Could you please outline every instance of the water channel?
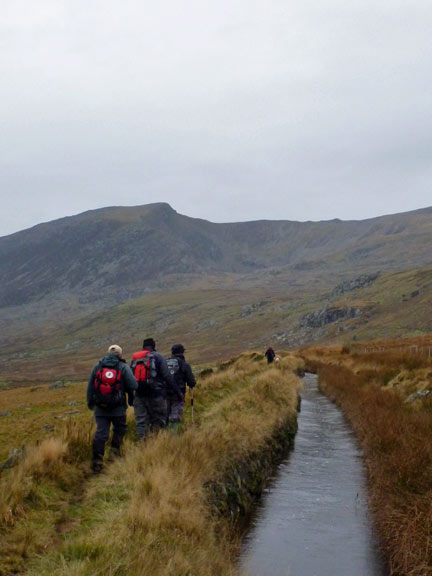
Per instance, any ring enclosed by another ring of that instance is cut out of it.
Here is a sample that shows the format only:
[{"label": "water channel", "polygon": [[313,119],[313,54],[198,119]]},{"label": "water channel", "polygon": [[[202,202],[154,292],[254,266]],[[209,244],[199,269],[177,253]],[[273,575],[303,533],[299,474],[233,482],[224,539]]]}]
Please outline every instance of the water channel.
[{"label": "water channel", "polygon": [[371,522],[368,516],[365,476],[360,452],[353,435],[339,409],[318,391],[316,375],[308,374],[304,377],[299,425],[294,449],[286,461],[279,466],[276,476],[262,500],[256,514],[252,528],[245,541],[240,564],[244,574],[251,576],[383,576],[385,573],[372,532]]}]

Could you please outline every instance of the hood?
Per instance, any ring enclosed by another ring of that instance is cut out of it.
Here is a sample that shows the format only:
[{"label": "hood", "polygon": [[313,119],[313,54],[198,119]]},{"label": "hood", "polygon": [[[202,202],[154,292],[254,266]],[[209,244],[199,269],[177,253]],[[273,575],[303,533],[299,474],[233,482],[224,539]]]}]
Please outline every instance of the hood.
[{"label": "hood", "polygon": [[115,355],[107,355],[102,358],[101,362],[102,362],[104,366],[109,367],[115,368],[119,365],[120,361],[118,357]]}]

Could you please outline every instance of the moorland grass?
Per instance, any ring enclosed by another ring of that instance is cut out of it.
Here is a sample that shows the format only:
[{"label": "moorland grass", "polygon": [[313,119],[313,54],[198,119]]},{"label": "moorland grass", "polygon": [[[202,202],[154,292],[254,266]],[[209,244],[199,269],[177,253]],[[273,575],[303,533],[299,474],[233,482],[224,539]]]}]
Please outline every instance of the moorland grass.
[{"label": "moorland grass", "polygon": [[[363,449],[368,473],[371,508],[383,551],[388,564],[390,574],[396,576],[427,576],[432,574],[432,415],[430,399],[406,403],[407,396],[416,388],[420,389],[431,388],[430,359],[426,357],[415,359],[407,353],[390,348],[387,352],[382,342],[378,353],[362,354],[350,354],[340,349],[303,350],[307,368],[318,372],[321,389],[340,405],[355,430]],[[398,374],[403,374],[403,386]]]},{"label": "moorland grass", "polygon": [[[80,471],[80,466],[71,462],[78,452],[84,458],[89,438],[74,442],[60,441],[51,450],[56,464],[50,474],[41,476],[40,468],[26,459],[13,473],[19,485],[28,484],[27,491],[20,495],[15,490],[14,519],[9,524],[6,520],[11,493],[6,489],[0,497],[4,512],[3,528],[9,544],[1,552],[0,573],[6,573],[11,566],[20,569],[25,566],[28,574],[112,574],[197,575],[236,574],[239,535],[231,519],[215,512],[209,499],[208,485],[223,478],[238,462],[247,460],[266,448],[266,442],[281,428],[296,418],[298,380],[293,372],[299,361],[290,357],[284,358],[279,367],[268,367],[264,361],[256,361],[252,355],[244,355],[224,369],[208,376],[200,382],[195,395],[195,421],[192,426],[188,407],[182,432],[176,435],[167,430],[141,444],[126,441],[124,457],[105,468],[104,473],[88,480],[84,472],[80,472],[67,483],[71,466]],[[22,550],[12,550],[19,534],[26,530],[29,543],[19,564],[17,559]],[[34,505],[29,495],[36,490],[39,500],[46,491],[51,499],[45,501],[46,517],[38,513],[43,504]],[[50,509],[54,510],[55,522],[49,513]],[[39,540],[37,533],[45,536]],[[35,477],[32,470],[39,470]]]}]

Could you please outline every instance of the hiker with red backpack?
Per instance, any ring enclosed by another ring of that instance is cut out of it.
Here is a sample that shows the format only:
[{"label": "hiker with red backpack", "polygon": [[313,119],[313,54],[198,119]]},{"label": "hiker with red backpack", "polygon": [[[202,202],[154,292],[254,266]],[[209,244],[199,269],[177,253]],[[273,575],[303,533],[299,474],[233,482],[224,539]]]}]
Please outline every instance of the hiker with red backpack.
[{"label": "hiker with red backpack", "polygon": [[162,428],[166,428],[167,418],[167,393],[168,391],[184,402],[184,396],[168,370],[167,361],[161,354],[156,351],[156,344],[153,338],[146,338],[143,342],[143,349],[133,354],[131,368],[138,383],[138,387],[134,401],[134,407],[137,435],[139,440],[144,440],[150,431],[157,432]]},{"label": "hiker with red backpack", "polygon": [[181,391],[183,395],[183,400],[180,399],[170,391],[168,391],[167,398],[167,403],[168,425],[172,430],[177,431],[182,417],[184,406],[184,398],[186,391],[186,385],[189,387],[191,395],[191,402],[193,402],[193,389],[196,383],[190,364],[186,362],[184,354],[186,350],[182,344],[174,344],[171,349],[171,356],[167,360],[168,368]]},{"label": "hiker with red backpack", "polygon": [[102,471],[105,445],[109,437],[111,423],[113,426],[113,433],[110,451],[110,456],[119,456],[123,438],[127,430],[126,417],[127,404],[126,395],[131,406],[133,402],[133,394],[138,385],[130,368],[122,357],[122,348],[117,345],[111,345],[108,349],[107,355],[102,358],[94,367],[90,376],[87,389],[87,400],[88,408],[94,412],[97,427],[92,446],[93,450],[92,463],[92,468],[95,473]]}]

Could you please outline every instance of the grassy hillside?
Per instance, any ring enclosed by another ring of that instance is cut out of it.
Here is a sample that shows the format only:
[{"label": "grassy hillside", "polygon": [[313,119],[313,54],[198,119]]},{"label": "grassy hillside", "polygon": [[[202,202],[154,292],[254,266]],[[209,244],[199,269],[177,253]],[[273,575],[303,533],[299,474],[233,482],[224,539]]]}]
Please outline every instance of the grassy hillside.
[{"label": "grassy hillside", "polygon": [[[244,279],[248,284],[246,289],[235,289],[227,280],[228,286],[194,290],[149,294],[112,307],[105,311],[97,311],[79,316],[75,319],[63,318],[57,313],[59,320],[53,319],[35,333],[28,332],[0,348],[0,359],[3,365],[0,386],[37,385],[63,379],[69,383],[86,380],[94,363],[113,341],[122,344],[127,359],[141,345],[143,337],[151,335],[156,339],[159,350],[167,355],[172,344],[181,341],[188,349],[188,358],[200,365],[216,361],[246,349],[265,349],[270,343],[277,350],[292,350],[309,342],[347,344],[362,340],[414,336],[432,332],[432,268],[425,268],[400,272],[380,274],[372,282],[353,289],[339,278],[317,284],[291,279],[281,274],[267,276],[261,289],[251,288],[255,278]],[[341,317],[332,318],[335,310]]]},{"label": "grassy hillside", "polygon": [[271,278],[271,288],[281,291],[298,280],[304,287],[319,283],[321,289],[327,282],[364,273],[394,271],[431,265],[432,261],[430,253],[432,208],[362,221],[341,222],[337,220],[322,222],[263,221],[225,224],[217,224],[177,214],[169,205],[159,203],[145,206],[105,208],[44,224],[0,239],[0,271],[3,281],[0,287],[0,326],[4,340],[42,327],[53,318],[71,320],[74,316],[111,307],[151,292],[167,292],[202,286],[207,288],[228,287],[239,289],[263,289]]},{"label": "grassy hillside", "polygon": [[0,574],[26,570],[28,574],[145,574],[166,575],[193,574],[206,575],[237,574],[236,561],[240,534],[233,519],[247,513],[252,501],[261,491],[266,477],[272,472],[270,456],[280,457],[295,432],[298,380],[293,372],[299,364],[299,359],[285,357],[279,365],[269,368],[260,354],[248,354],[221,366],[218,371],[199,382],[195,396],[195,425],[191,423],[190,410],[186,412],[184,430],[178,435],[165,431],[147,441],[144,446],[135,444],[133,434],[127,438],[124,458],[107,466],[101,476],[89,478],[89,427],[83,423],[68,426],[64,436],[46,440],[37,447],[28,450],[27,456],[19,466],[10,470],[0,481]]}]

